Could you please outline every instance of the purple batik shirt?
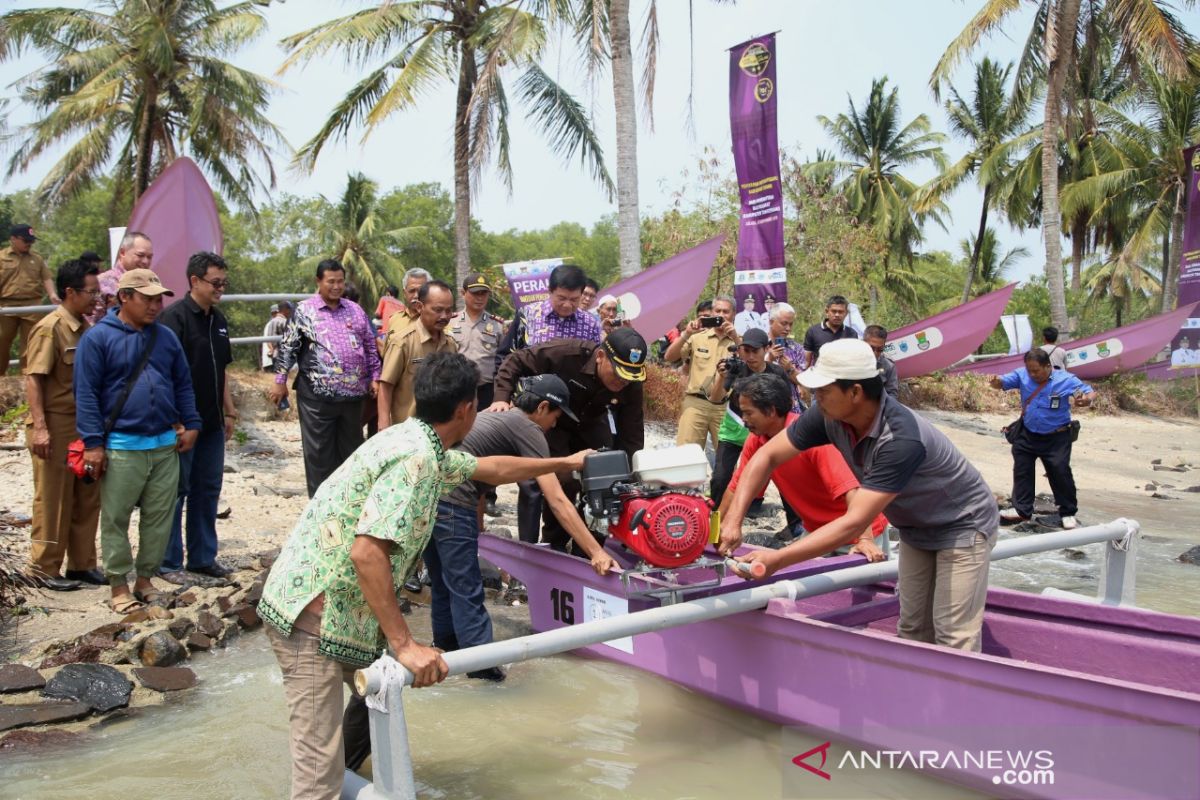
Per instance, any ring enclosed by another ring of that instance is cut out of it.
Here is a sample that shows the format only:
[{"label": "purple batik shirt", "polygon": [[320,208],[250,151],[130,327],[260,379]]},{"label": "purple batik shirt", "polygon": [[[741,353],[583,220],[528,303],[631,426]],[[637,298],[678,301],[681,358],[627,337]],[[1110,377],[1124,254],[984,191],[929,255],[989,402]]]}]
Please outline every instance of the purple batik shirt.
[{"label": "purple batik shirt", "polygon": [[596,342],[601,342],[602,332],[598,318],[584,311],[576,310],[571,316],[564,318],[556,314],[549,299],[525,307],[522,311],[526,321],[526,337],[527,345],[532,347],[555,339],[579,339]]},{"label": "purple batik shirt", "polygon": [[371,382],[379,378],[381,363],[371,325],[363,309],[356,303],[343,299],[331,310],[319,295],[299,303],[275,353],[276,383],[286,383],[287,373],[295,363],[299,368],[298,389],[325,401],[342,401],[359,399],[369,394]]}]

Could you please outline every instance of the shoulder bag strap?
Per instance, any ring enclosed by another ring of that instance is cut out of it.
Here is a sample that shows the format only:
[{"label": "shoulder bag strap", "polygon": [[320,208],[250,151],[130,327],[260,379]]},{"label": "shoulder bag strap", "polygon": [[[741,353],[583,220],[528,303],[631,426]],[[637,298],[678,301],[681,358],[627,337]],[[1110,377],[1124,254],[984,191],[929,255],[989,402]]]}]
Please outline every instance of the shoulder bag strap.
[{"label": "shoulder bag strap", "polygon": [[1022,412],[1021,414],[1022,420],[1027,409],[1032,402],[1041,391],[1044,388],[1049,384],[1050,380],[1048,378],[1047,381],[1039,385],[1037,388],[1022,405]]},{"label": "shoulder bag strap", "polygon": [[152,324],[148,333],[147,341],[138,363],[131,373],[122,392],[109,416],[105,422],[103,434],[105,441],[111,432],[131,393],[133,388],[144,369],[150,357],[157,336],[157,324]]}]

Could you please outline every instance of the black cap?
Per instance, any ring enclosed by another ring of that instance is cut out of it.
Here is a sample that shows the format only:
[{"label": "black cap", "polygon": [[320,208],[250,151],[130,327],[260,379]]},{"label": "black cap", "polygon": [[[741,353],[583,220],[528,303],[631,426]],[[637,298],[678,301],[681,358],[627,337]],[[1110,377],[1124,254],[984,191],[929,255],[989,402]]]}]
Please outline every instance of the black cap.
[{"label": "black cap", "polygon": [[626,380],[636,382],[644,381],[646,376],[645,366],[647,355],[647,347],[644,339],[635,329],[628,327],[619,327],[608,334],[604,341],[604,351],[612,362],[618,376]]},{"label": "black cap", "polygon": [[765,347],[769,344],[769,338],[767,332],[759,328],[749,328],[743,336],[741,344],[745,346],[757,349]]},{"label": "black cap", "polygon": [[548,374],[541,374],[519,379],[515,396],[530,394],[545,400],[558,409],[571,420],[578,423],[578,418],[569,407],[570,394],[567,386],[563,380],[556,375]]},{"label": "black cap", "polygon": [[469,292],[480,289],[485,289],[490,291],[491,288],[483,274],[479,273],[473,273],[466,276],[463,283],[463,289]]},{"label": "black cap", "polygon": [[94,251],[85,251],[80,255],[78,260],[85,262],[102,262],[102,258]]},{"label": "black cap", "polygon": [[35,235],[33,227],[24,223],[17,225],[13,225],[10,229],[10,237],[19,237],[28,242],[34,242],[39,238]]}]

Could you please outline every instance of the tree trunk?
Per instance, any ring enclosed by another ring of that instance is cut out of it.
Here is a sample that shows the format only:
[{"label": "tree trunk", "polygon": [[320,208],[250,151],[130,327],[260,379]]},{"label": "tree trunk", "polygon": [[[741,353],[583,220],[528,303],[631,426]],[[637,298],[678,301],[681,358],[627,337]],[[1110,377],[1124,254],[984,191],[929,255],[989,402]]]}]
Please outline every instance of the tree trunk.
[{"label": "tree trunk", "polygon": [[145,88],[142,115],[138,122],[133,181],[133,200],[135,204],[148,187],[151,180],[150,172],[153,159],[153,137],[156,113],[157,83],[150,79]]},{"label": "tree trunk", "polygon": [[991,188],[990,182],[985,187],[978,231],[973,247],[964,286],[961,303],[965,304],[969,301],[972,285],[977,273],[983,238],[985,234]]},{"label": "tree trunk", "polygon": [[1173,310],[1177,303],[1184,221],[1184,186],[1180,185],[1176,190],[1176,202],[1171,224],[1169,253],[1165,271],[1166,278],[1162,287],[1162,309],[1164,313]]},{"label": "tree trunk", "polygon": [[1072,267],[1071,290],[1078,291],[1081,287],[1081,271],[1087,243],[1087,218],[1080,213],[1072,223]]},{"label": "tree trunk", "polygon": [[637,127],[636,102],[629,20],[629,0],[610,0],[610,17],[611,59],[616,125],[618,230],[620,275],[626,278],[641,271],[640,224],[638,202]]},{"label": "tree trunk", "polygon": [[462,286],[471,269],[470,256],[471,187],[469,158],[470,148],[470,126],[468,112],[477,76],[474,48],[463,42],[461,46],[459,78],[457,88],[454,133],[455,261],[456,286]]},{"label": "tree trunk", "polygon": [[1045,270],[1050,298],[1051,323],[1061,331],[1068,331],[1068,326],[1061,244],[1061,217],[1059,195],[1057,150],[1061,112],[1062,93],[1068,69],[1073,59],[1076,24],[1081,0],[1058,0],[1057,16],[1052,13],[1053,24],[1047,25],[1046,61],[1049,65],[1042,140],[1042,176],[1043,206],[1042,223],[1046,257]]}]

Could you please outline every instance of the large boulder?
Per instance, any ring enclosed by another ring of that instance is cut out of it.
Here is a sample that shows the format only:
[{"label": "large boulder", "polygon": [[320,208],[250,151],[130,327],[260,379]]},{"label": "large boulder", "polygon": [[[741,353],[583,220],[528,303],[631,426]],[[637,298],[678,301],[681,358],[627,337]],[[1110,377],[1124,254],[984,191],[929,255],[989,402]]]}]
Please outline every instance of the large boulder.
[{"label": "large boulder", "polygon": [[97,712],[103,713],[128,705],[133,684],[113,666],[99,664],[68,664],[53,676],[41,692],[43,696],[58,699],[71,700],[84,703]]},{"label": "large boulder", "polygon": [[1200,566],[1200,545],[1196,545],[1183,553],[1177,558],[1181,562]]},{"label": "large boulder", "polygon": [[168,667],[187,659],[187,651],[168,631],[160,630],[150,635],[143,641],[140,652],[140,659],[143,665],[153,667]]}]

